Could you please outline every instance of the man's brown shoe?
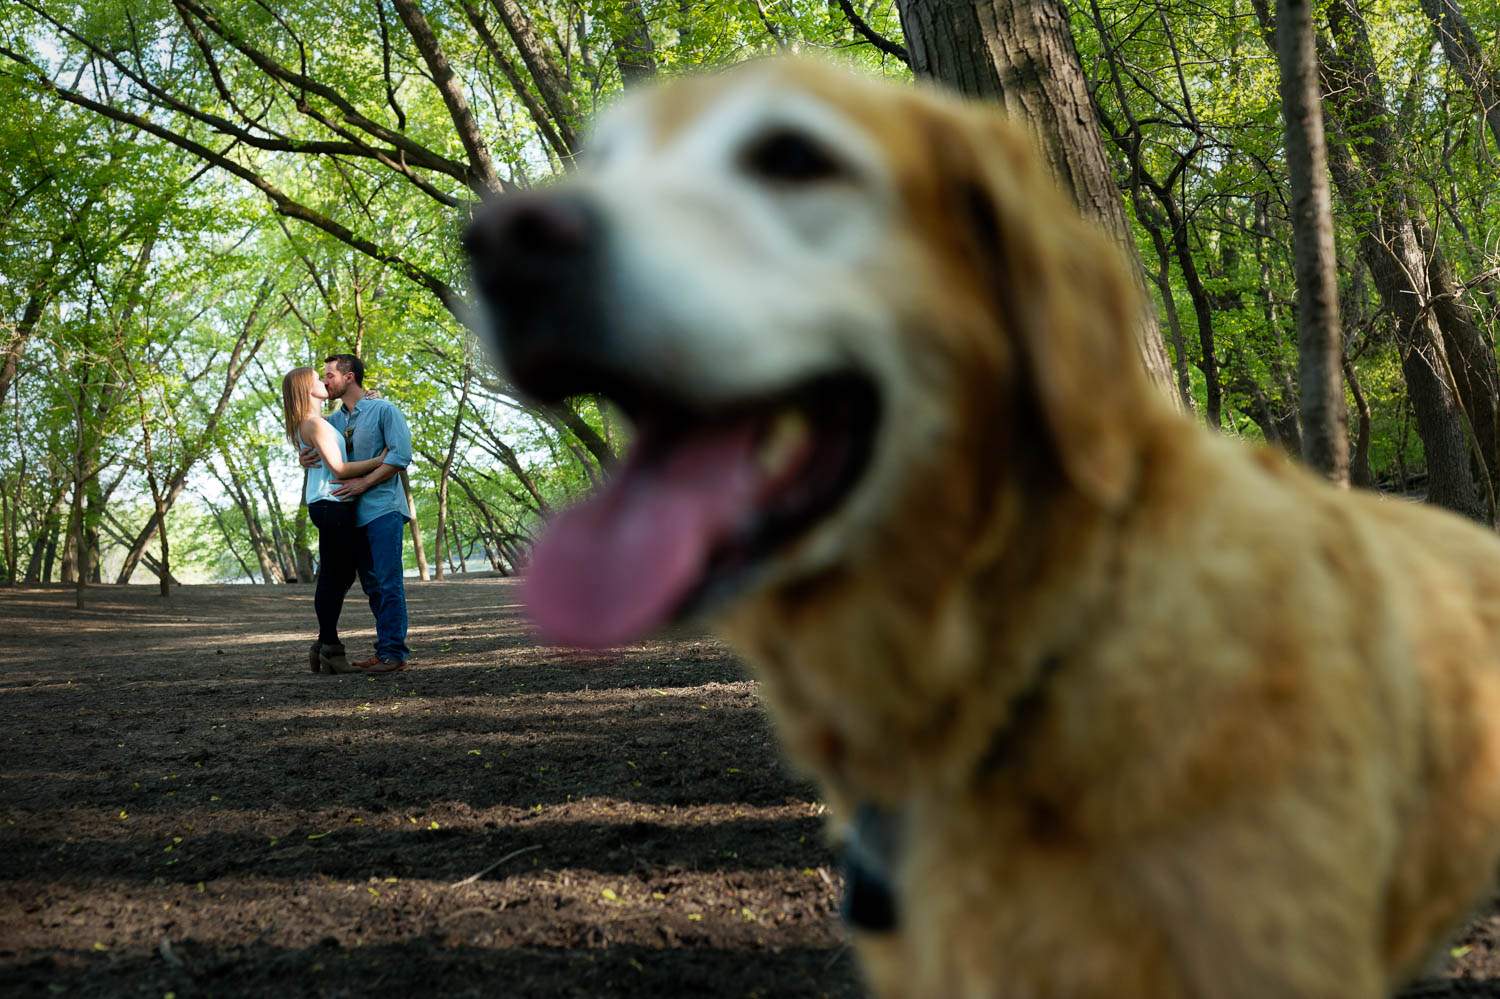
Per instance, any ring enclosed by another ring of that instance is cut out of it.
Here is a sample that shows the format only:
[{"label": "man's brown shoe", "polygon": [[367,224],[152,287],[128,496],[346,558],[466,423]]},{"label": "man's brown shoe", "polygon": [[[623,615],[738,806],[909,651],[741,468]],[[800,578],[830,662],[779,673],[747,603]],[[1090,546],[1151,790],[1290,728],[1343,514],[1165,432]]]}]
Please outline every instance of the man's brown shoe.
[{"label": "man's brown shoe", "polygon": [[403,671],[407,665],[405,661],[384,660],[375,656],[368,659],[357,661],[352,664],[356,671],[372,674],[379,674]]}]

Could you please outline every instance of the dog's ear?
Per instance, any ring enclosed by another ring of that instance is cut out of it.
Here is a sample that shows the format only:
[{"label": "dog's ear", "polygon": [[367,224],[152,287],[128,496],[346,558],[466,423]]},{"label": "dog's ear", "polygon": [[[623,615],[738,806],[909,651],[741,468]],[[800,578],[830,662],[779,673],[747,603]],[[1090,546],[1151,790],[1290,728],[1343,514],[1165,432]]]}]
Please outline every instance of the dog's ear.
[{"label": "dog's ear", "polygon": [[1005,334],[1013,339],[1022,387],[1029,391],[1053,446],[1060,469],[1071,484],[1100,505],[1112,508],[1124,500],[1134,485],[1139,463],[1137,427],[1148,391],[1134,339],[1139,298],[1118,248],[1097,228],[1085,222],[1045,170],[1029,136],[997,114],[973,109],[965,122],[968,167],[962,180],[962,206],[978,268]]}]

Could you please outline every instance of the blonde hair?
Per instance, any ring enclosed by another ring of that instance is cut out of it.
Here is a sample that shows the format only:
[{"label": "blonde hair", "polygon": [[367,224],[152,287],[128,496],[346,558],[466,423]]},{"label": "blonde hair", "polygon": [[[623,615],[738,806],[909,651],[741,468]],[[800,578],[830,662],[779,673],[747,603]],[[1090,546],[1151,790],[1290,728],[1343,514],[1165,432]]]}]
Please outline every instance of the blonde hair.
[{"label": "blonde hair", "polygon": [[312,367],[298,367],[288,372],[284,377],[282,385],[284,419],[287,438],[294,445],[298,444],[297,430],[303,421],[320,415],[320,406],[310,393],[311,384],[318,379],[318,374]]}]

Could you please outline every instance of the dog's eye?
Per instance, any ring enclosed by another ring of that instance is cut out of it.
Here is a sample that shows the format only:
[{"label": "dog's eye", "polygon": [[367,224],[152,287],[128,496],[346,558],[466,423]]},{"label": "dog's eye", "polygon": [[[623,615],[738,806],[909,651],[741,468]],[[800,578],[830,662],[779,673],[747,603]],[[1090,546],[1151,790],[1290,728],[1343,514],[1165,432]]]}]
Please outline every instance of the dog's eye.
[{"label": "dog's eye", "polygon": [[746,149],[741,158],[743,168],[752,175],[760,179],[788,184],[810,183],[835,178],[844,174],[843,166],[819,145],[800,132],[790,129],[778,129],[759,138]]}]

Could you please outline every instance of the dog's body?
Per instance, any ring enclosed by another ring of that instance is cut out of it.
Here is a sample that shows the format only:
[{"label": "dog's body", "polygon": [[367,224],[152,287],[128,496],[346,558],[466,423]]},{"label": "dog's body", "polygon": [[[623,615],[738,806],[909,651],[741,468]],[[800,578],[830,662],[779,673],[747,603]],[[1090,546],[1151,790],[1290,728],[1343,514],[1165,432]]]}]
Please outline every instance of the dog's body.
[{"label": "dog's body", "polygon": [[936,585],[852,577],[841,588],[741,610],[727,630],[758,666],[794,757],[814,768],[839,801],[875,800],[905,819],[896,875],[900,933],[862,941],[872,979],[881,995],[1059,997],[1370,997],[1386,995],[1417,970],[1484,894],[1494,870],[1500,815],[1500,545],[1460,520],[1407,504],[1338,494],[1268,453],[1257,455],[1166,419],[1151,447],[1137,499],[1114,517],[1068,503],[1018,516],[1012,540]]},{"label": "dog's body", "polygon": [[[469,243],[517,381],[545,396],[569,389],[559,366],[587,372],[571,388],[672,396],[671,412],[704,413],[707,431],[661,435],[643,417],[642,444],[611,494],[555,531],[565,539],[537,552],[533,607],[555,634],[600,644],[714,600],[721,629],[756,665],[790,756],[819,778],[838,817],[874,808],[891,827],[895,929],[857,936],[869,981],[882,996],[1377,998],[1409,978],[1486,893],[1500,853],[1500,539],[1452,516],[1401,502],[1338,492],[1282,460],[1208,435],[1171,411],[1141,375],[1128,333],[1137,299],[1110,246],[1052,191],[1023,135],[984,113],[917,91],[854,80],[818,65],[774,63],[660,91],[614,114],[600,162],[560,191],[499,211]],[[807,377],[839,405],[800,402],[816,440],[743,451],[777,432],[745,400],[775,398]],[[816,473],[806,455],[832,455],[853,469],[809,506],[784,484]],[[637,594],[592,560],[667,566]],[[523,233],[559,258],[515,285]],[[758,534],[743,525],[777,503],[779,531]],[[848,414],[870,415],[868,393],[879,401],[865,442]],[[651,526],[672,542],[615,541]],[[548,293],[566,305],[537,306],[521,292]]]}]

